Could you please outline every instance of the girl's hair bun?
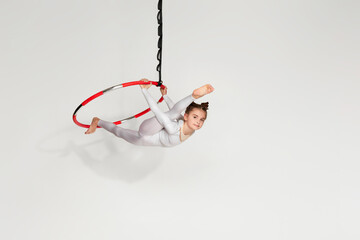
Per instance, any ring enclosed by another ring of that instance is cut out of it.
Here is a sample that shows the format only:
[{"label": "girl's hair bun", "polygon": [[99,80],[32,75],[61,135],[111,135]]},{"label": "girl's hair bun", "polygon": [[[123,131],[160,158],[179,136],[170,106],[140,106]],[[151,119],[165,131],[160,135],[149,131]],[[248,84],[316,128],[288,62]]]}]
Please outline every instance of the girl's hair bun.
[{"label": "girl's hair bun", "polygon": [[198,104],[194,102],[192,102],[186,109],[185,113],[189,114],[194,108],[200,109],[206,112],[207,115],[207,112],[209,104],[208,102],[203,102],[205,103]]},{"label": "girl's hair bun", "polygon": [[207,111],[208,110],[209,102],[203,102],[205,103],[201,103],[200,105],[203,110]]}]

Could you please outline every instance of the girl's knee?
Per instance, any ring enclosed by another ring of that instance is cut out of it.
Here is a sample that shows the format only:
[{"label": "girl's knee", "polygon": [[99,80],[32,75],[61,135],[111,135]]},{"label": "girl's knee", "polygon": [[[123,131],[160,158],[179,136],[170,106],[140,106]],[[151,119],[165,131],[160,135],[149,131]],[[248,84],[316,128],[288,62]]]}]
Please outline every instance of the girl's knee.
[{"label": "girl's knee", "polygon": [[169,123],[165,125],[164,125],[166,132],[171,135],[174,134],[176,134],[178,130],[177,128],[177,124],[175,123]]}]

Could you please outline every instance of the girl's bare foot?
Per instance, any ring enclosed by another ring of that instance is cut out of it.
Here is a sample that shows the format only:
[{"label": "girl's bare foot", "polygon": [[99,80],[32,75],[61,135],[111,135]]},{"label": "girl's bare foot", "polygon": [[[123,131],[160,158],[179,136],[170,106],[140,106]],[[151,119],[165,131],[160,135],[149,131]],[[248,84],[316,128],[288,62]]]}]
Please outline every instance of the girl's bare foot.
[{"label": "girl's bare foot", "polygon": [[194,90],[192,96],[196,99],[200,98],[201,97],[214,91],[214,88],[209,84],[207,84],[199,88]]},{"label": "girl's bare foot", "polygon": [[100,119],[96,117],[94,117],[89,128],[85,133],[86,134],[90,134],[95,132],[97,128],[98,124],[98,123]]}]

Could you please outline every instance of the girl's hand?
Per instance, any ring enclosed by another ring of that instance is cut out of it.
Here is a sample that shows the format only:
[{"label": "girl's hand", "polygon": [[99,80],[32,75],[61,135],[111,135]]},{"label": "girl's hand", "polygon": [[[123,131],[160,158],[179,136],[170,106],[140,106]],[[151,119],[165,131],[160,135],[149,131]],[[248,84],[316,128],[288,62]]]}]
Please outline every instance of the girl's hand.
[{"label": "girl's hand", "polygon": [[145,78],[144,78],[139,81],[143,81],[144,83],[145,84],[140,84],[140,86],[142,89],[146,88],[144,89],[148,89],[153,85],[151,83],[147,84],[145,83],[148,82],[149,82],[149,80]]},{"label": "girl's hand", "polygon": [[162,96],[167,95],[167,87],[163,88],[165,89],[161,88],[160,89],[160,93],[161,91]]}]

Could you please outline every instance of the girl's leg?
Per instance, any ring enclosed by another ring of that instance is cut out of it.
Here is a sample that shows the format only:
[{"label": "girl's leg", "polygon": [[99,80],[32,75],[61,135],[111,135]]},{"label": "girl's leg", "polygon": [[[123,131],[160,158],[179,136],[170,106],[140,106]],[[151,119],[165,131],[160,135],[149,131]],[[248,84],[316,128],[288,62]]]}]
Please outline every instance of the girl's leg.
[{"label": "girl's leg", "polygon": [[[153,113],[154,113],[155,117],[160,125],[165,128],[166,131],[170,134],[176,133],[177,129],[177,123],[169,118],[168,115],[161,111],[161,110],[157,104],[157,102],[156,102],[145,88],[141,89],[146,100],[147,101],[149,106]],[[142,133],[145,128],[146,130],[149,123],[153,123],[153,120],[147,122],[148,124],[147,124],[146,125],[144,120],[144,126],[140,126],[141,131],[139,132]],[[156,128],[159,129],[159,128],[160,127]]]},{"label": "girl's leg", "polygon": [[92,120],[91,124],[87,131],[86,130],[85,134],[91,134],[95,132],[97,128],[98,124],[98,123],[100,119],[96,117],[95,116]]},{"label": "girl's leg", "polygon": [[[164,113],[162,111],[161,113],[172,122],[180,117],[182,112],[186,109],[188,105],[190,105],[193,100],[194,100],[191,95],[190,95],[176,103],[169,111]],[[162,124],[158,121],[158,116],[157,116],[147,119],[140,125],[139,129],[139,133],[142,135],[152,135],[160,131],[164,128]],[[156,107],[158,107],[157,103],[155,101]],[[150,108],[153,110],[154,106],[153,108]]]},{"label": "girl's leg", "polygon": [[159,122],[156,118],[155,116],[153,117],[152,117],[143,121],[139,127],[139,134],[143,136],[148,136],[153,135],[159,132],[164,128]]},{"label": "girl's leg", "polygon": [[214,89],[210,84],[206,84],[206,85],[194,90],[192,94],[186,97],[178,102],[166,113],[170,119],[175,119],[180,117],[182,112],[186,110],[186,109],[194,100],[202,97],[207,94],[208,94],[215,90]]},{"label": "girl's leg", "polygon": [[151,135],[156,133],[160,131],[164,127],[169,134],[174,133],[178,130],[176,128],[177,124],[173,120],[180,118],[181,114],[194,100],[214,91],[214,88],[209,84],[208,84],[194,90],[192,94],[186,97],[175,104],[169,111],[165,113],[161,111],[156,102],[149,93],[145,87],[141,89],[148,104],[150,108],[155,115],[155,117],[146,120],[140,125],[139,129],[140,135]]},{"label": "girl's leg", "polygon": [[103,120],[99,120],[98,125],[108,131],[114,134],[114,135],[123,139],[130,143],[137,145],[143,145],[141,146],[148,145],[158,145],[158,144],[147,142],[145,138],[139,134],[139,132],[132,130],[123,128],[118,126],[111,122],[108,122]]},{"label": "girl's leg", "polygon": [[196,99],[197,99],[204,96],[205,95],[210,93],[214,91],[214,89],[212,85],[211,84],[207,84],[199,88],[194,90],[192,94],[192,96]]},{"label": "girl's leg", "polygon": [[182,112],[186,110],[186,109],[194,100],[193,96],[191,95],[188,96],[179,101],[167,112],[166,113],[170,119],[176,119],[180,117]]}]

